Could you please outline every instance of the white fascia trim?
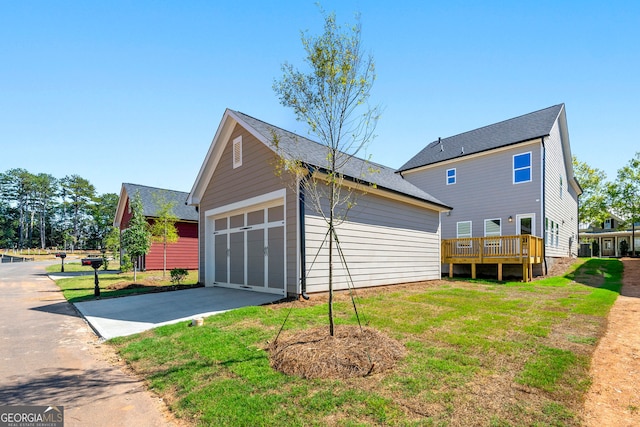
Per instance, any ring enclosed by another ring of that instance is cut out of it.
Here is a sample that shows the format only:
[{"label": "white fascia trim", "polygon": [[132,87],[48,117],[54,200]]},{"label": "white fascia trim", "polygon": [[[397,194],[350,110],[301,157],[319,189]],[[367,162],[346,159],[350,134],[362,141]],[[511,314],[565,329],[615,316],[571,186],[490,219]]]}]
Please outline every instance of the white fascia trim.
[{"label": "white fascia trim", "polygon": [[128,196],[125,189],[124,185],[122,185],[119,200],[115,217],[112,225],[119,228],[121,224],[127,202]]},{"label": "white fascia trim", "polygon": [[[228,140],[232,132],[237,121],[234,115],[227,109],[224,114],[222,119],[203,162],[196,179],[187,199],[187,205],[199,205],[207,186],[211,179]],[[226,141],[221,147],[220,141]]]},{"label": "white fascia trim", "polygon": [[251,206],[257,205],[280,200],[285,203],[286,189],[283,188],[272,192],[246,199],[226,205],[208,210],[205,213],[204,217],[209,217],[226,213],[243,210]]},{"label": "white fascia trim", "polygon": [[513,149],[516,148],[521,148],[529,145],[540,144],[543,138],[541,137],[515,144],[496,148],[478,153],[476,153],[439,162],[426,165],[400,172],[404,176],[408,174],[418,172],[437,167],[458,163],[464,160],[468,160],[483,156],[492,155],[495,153]]},{"label": "white fascia trim", "polygon": [[[451,209],[437,205],[425,200],[421,200],[386,190],[364,184],[360,184],[349,180],[344,180],[341,185],[353,189],[358,190],[366,194],[373,194],[378,196],[412,205],[433,210],[440,213],[452,211]],[[314,171],[313,177],[317,179],[327,180],[328,174],[318,171]]]}]

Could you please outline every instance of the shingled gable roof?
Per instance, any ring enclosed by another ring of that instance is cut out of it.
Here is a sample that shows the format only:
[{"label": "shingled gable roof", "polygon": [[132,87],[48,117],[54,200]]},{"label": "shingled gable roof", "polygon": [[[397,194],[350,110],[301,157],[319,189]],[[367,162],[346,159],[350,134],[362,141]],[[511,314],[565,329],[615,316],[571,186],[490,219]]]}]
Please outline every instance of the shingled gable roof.
[{"label": "shingled gable roof", "polygon": [[123,183],[122,187],[114,225],[119,227],[123,215],[127,199],[135,197],[136,192],[140,194],[143,207],[143,214],[147,217],[158,217],[158,207],[155,197],[164,197],[167,202],[174,202],[173,213],[182,221],[198,221],[199,216],[194,206],[185,205],[189,193],[128,183]]},{"label": "shingled gable roof", "polygon": [[402,172],[428,165],[466,156],[547,136],[548,136],[556,120],[564,108],[564,104],[559,104],[547,108],[453,136],[432,142],[397,170]]},{"label": "shingled gable roof", "polygon": [[[230,110],[244,125],[250,127],[261,136],[261,140],[280,155],[293,157],[310,166],[323,170],[327,169],[327,148],[323,145],[301,136],[272,125],[240,112]],[[378,188],[430,203],[446,210],[452,208],[439,200],[410,183],[396,173],[394,169],[355,157],[352,157],[339,172],[352,179],[369,184],[374,184]],[[278,139],[278,148],[273,145],[274,138]]]}]

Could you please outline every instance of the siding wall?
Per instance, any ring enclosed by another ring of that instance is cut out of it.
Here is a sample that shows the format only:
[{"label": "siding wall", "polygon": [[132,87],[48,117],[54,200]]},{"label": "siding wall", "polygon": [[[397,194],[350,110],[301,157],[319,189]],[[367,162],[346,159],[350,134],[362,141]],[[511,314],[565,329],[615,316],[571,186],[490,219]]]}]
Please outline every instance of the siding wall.
[{"label": "siding wall", "polygon": [[[439,164],[421,170],[405,172],[403,176],[410,182],[453,208],[450,214],[442,213],[442,239],[456,238],[457,234],[456,226],[458,221],[472,221],[472,237],[484,237],[484,219],[501,218],[502,235],[516,235],[516,214],[535,214],[535,235],[542,238],[544,230],[541,209],[541,147],[540,139],[483,154],[464,157],[454,162]],[[532,182],[513,184],[513,155],[525,153],[532,152]],[[446,170],[456,167],[456,184],[446,185]],[[510,215],[514,221],[507,221]]]},{"label": "siding wall", "polygon": [[[274,172],[274,153],[241,126],[237,124],[228,141],[218,141],[226,144],[220,160],[203,196],[199,207],[200,217],[200,266],[199,270],[200,282],[205,283],[206,262],[213,262],[207,259],[206,247],[207,241],[205,233],[207,219],[204,214],[210,210],[286,188],[287,192],[285,199],[285,221],[287,276],[286,281],[287,292],[291,294],[297,294],[297,259],[298,255],[297,246],[297,195],[293,190],[289,189],[283,178],[276,176]],[[242,135],[242,149],[243,153],[242,166],[233,169],[232,140]]]},{"label": "siding wall", "polygon": [[[177,242],[167,246],[167,269],[177,268],[198,269],[198,223],[177,222],[175,227],[178,229],[179,239]],[[154,242],[145,258],[145,266],[147,270],[163,270],[163,244]]]},{"label": "siding wall", "polygon": [[[577,238],[578,221],[577,208],[577,194],[570,185],[564,160],[566,154],[570,157],[570,153],[564,153],[561,137],[562,131],[561,127],[562,120],[557,120],[545,142],[545,152],[546,156],[545,163],[546,186],[545,191],[545,215],[551,221],[558,224],[559,237],[552,239],[546,239],[545,250],[547,257],[556,257],[577,256],[578,245]],[[562,180],[562,198],[560,187],[560,180]],[[544,233],[544,222],[542,230]]]},{"label": "siding wall", "polygon": [[[349,271],[356,287],[383,285],[425,280],[440,279],[440,241],[438,212],[429,210],[368,194],[359,197],[356,206],[349,212],[347,221],[338,226],[337,232]],[[305,213],[307,284],[308,292],[328,291],[328,243],[322,244],[328,229],[326,222],[308,206]],[[334,289],[346,289],[348,284],[348,275],[334,249]]]},{"label": "siding wall", "polygon": [[[175,224],[178,231],[179,239],[176,243],[167,246],[167,269],[177,268],[198,269],[198,224],[189,222],[178,222]],[[145,258],[145,266],[146,270],[163,270],[163,244],[153,242]],[[127,198],[125,208],[120,225],[121,231],[127,228],[132,215],[129,209],[129,199]],[[152,223],[152,218],[148,222]]]}]

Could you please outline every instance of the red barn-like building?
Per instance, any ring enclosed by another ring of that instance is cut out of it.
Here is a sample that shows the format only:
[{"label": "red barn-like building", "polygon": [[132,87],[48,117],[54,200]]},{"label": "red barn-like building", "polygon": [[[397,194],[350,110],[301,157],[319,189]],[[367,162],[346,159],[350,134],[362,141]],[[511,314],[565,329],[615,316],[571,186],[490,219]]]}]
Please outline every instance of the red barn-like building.
[{"label": "red barn-like building", "polygon": [[[157,216],[159,198],[174,203],[173,213],[177,216],[178,220],[175,225],[177,229],[179,237],[178,241],[167,246],[166,269],[180,268],[193,269],[198,269],[198,213],[195,207],[184,205],[189,193],[127,183],[123,182],[115,218],[114,225],[122,231],[127,228],[131,217],[130,200],[138,192],[142,200],[143,212],[148,221],[151,225]],[[138,266],[140,270],[163,270],[163,244],[154,242],[146,256],[139,260]]]}]

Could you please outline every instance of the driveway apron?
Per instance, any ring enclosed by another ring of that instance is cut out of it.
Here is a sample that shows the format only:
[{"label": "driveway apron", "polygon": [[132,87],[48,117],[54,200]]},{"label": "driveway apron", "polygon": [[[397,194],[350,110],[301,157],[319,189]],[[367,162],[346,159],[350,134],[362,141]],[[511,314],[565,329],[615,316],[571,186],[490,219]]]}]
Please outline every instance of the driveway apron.
[{"label": "driveway apron", "polygon": [[117,360],[110,348],[102,346],[88,325],[64,298],[56,285],[45,275],[44,266],[51,263],[30,262],[15,264],[0,264],[0,316],[0,406],[32,405],[64,406],[65,426],[125,426],[142,425],[165,426],[178,425],[168,414],[163,403],[146,390],[143,383],[127,374],[116,364]]}]

